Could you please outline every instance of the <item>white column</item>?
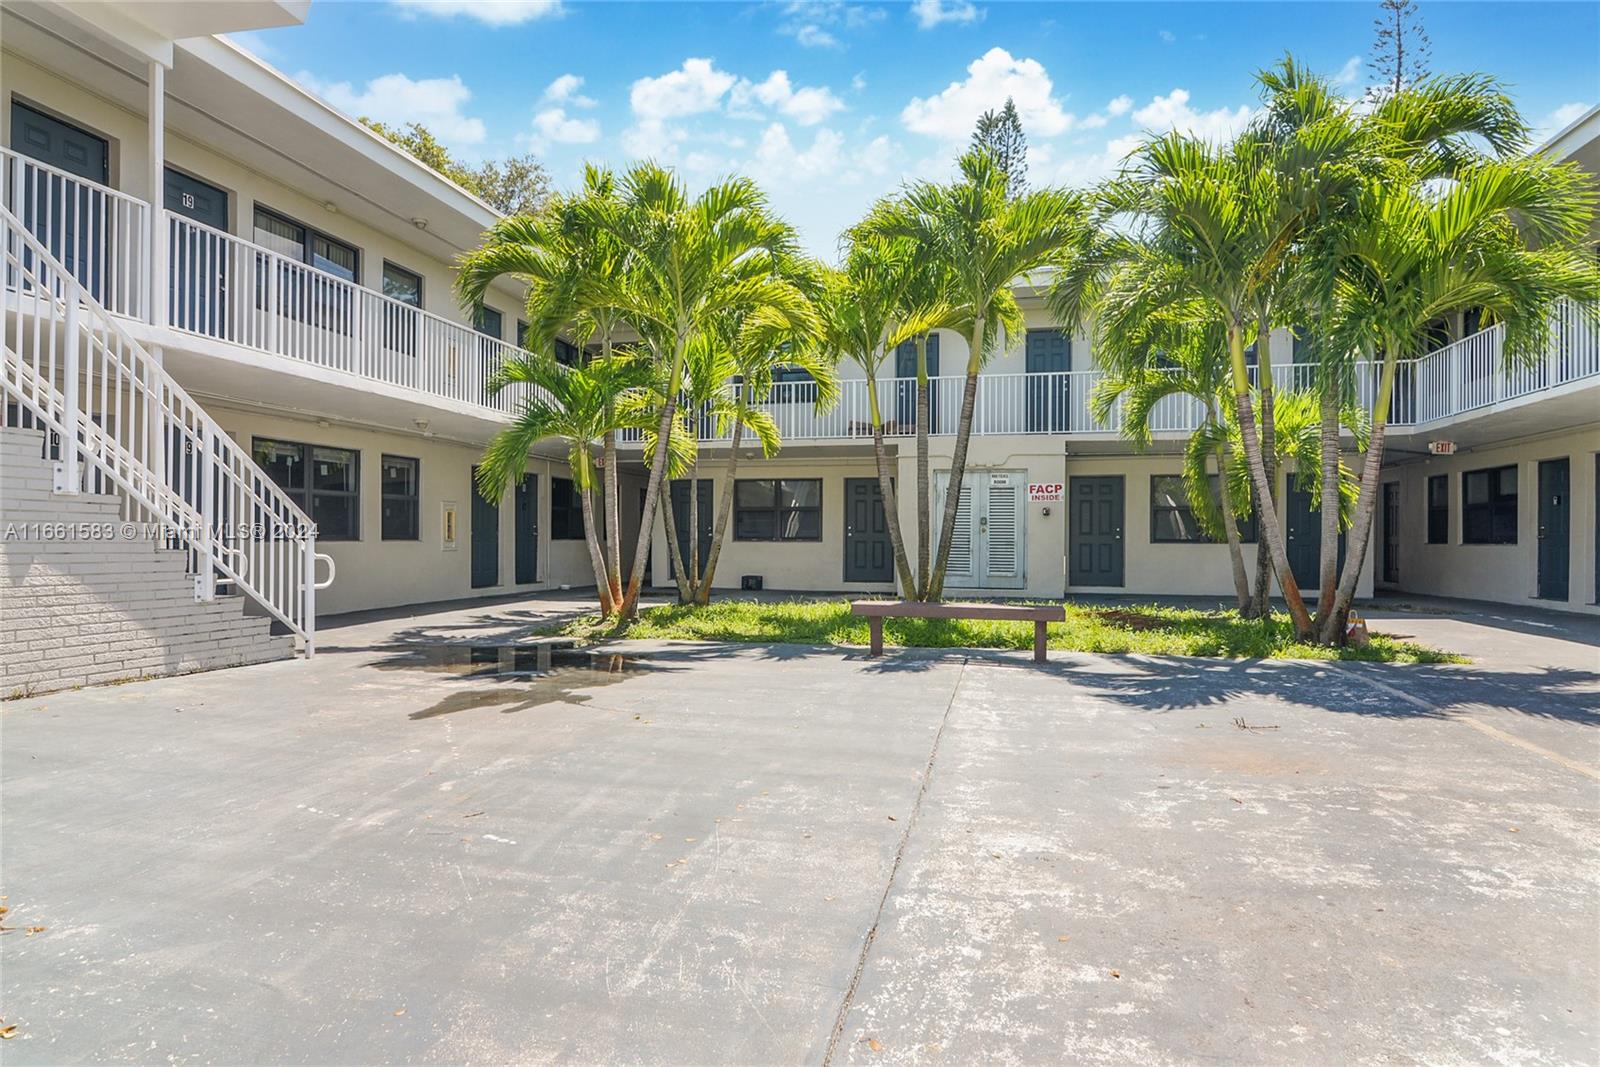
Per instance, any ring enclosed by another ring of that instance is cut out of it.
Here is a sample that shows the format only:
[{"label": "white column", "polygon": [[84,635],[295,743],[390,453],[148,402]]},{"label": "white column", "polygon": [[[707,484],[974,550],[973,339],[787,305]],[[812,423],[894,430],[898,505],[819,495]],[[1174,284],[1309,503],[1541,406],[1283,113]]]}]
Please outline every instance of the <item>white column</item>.
[{"label": "white column", "polygon": [[164,177],[165,171],[164,128],[165,66],[155,60],[148,63],[148,152],[149,166],[148,199],[150,206],[147,253],[149,270],[147,291],[149,295],[148,321],[155,326],[166,326],[169,282],[167,275],[167,229],[164,212]]}]

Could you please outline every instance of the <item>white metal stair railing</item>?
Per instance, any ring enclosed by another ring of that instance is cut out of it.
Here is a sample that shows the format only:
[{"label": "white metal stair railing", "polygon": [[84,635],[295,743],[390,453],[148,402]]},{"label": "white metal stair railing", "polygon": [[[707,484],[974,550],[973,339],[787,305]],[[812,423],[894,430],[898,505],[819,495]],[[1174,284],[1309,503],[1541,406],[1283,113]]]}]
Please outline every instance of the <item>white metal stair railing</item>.
[{"label": "white metal stair railing", "polygon": [[[122,498],[123,535],[154,536],[188,550],[198,600],[212,599],[219,581],[230,583],[303,639],[307,656],[315,652],[315,593],[333,580],[333,560],[316,551],[316,528],[307,515],[190,396],[12,211],[0,206],[5,308],[0,385],[7,401],[19,404],[62,442],[55,488],[66,493],[113,487]],[[328,580],[316,581],[318,560],[328,564]]]}]

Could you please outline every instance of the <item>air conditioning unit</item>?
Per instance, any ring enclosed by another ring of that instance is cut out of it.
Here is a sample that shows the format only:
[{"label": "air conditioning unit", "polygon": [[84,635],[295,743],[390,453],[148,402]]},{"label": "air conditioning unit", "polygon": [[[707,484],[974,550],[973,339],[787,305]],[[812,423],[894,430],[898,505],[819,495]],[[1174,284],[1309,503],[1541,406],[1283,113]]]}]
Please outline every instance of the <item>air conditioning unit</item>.
[{"label": "air conditioning unit", "polygon": [[741,590],[746,591],[761,591],[763,588],[763,576],[757,575],[745,575],[741,577]]}]

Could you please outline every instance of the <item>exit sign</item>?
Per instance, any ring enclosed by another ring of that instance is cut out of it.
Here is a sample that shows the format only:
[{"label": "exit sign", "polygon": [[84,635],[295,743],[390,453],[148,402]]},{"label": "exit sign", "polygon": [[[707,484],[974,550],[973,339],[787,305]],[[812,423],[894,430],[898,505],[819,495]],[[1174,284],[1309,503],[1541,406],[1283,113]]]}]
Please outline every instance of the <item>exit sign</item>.
[{"label": "exit sign", "polygon": [[1435,441],[1430,441],[1428,446],[1430,454],[1441,456],[1447,456],[1454,455],[1456,451],[1456,445],[1454,441],[1439,440]]}]

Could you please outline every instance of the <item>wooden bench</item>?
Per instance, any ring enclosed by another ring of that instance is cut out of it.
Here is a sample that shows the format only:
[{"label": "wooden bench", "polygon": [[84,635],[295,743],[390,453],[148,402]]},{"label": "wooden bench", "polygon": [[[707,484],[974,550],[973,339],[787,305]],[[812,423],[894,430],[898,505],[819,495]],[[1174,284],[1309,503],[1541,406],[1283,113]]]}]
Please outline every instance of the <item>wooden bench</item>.
[{"label": "wooden bench", "polygon": [[883,625],[886,618],[960,619],[981,620],[1032,621],[1034,625],[1034,661],[1041,663],[1046,662],[1046,627],[1049,622],[1065,622],[1065,609],[1059,605],[1018,605],[994,603],[967,603],[900,601],[853,601],[851,607],[852,616],[867,617],[871,636],[870,657],[882,656],[883,647]]}]

